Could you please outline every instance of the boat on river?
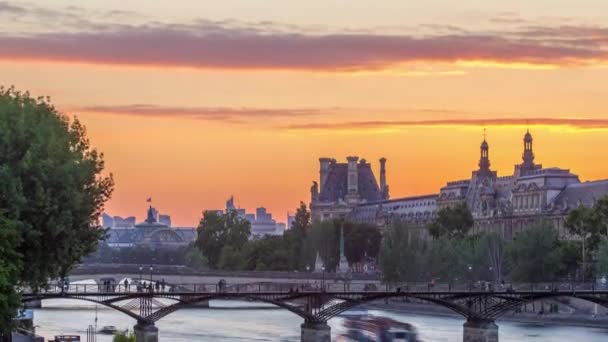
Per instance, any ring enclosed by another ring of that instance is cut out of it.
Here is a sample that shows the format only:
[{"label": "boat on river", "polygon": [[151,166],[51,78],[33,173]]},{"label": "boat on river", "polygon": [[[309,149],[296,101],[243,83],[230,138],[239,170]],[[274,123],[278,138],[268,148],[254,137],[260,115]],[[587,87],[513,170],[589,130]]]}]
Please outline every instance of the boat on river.
[{"label": "boat on river", "polygon": [[373,341],[388,342],[417,342],[419,341],[416,329],[412,324],[397,321],[390,318],[373,316],[364,310],[349,311],[339,316],[344,319],[343,324],[346,331],[341,337],[348,341],[373,342]]}]

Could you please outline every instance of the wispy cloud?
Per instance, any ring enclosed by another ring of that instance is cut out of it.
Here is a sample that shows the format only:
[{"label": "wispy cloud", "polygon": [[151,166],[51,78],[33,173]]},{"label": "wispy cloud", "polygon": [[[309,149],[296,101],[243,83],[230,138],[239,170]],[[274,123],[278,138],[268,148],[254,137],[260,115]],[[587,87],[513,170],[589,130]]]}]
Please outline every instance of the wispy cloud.
[{"label": "wispy cloud", "polygon": [[[206,107],[177,107],[146,104],[128,104],[121,105],[74,107],[69,109],[70,112],[133,116],[152,118],[185,118],[237,124],[256,122],[260,125],[285,130],[310,130],[323,131],[396,129],[408,127],[450,127],[465,126],[476,127],[527,126],[568,127],[582,129],[608,129],[608,119],[576,117],[568,118],[528,117],[521,116],[513,117],[514,114],[495,113],[489,118],[477,118],[480,114],[461,110],[434,108],[373,109],[332,107],[320,108]],[[356,120],[346,121],[347,118],[358,117],[369,117],[369,113],[374,113],[386,119],[374,120]],[[434,119],[418,120],[404,118],[422,115]]]},{"label": "wispy cloud", "polygon": [[318,123],[294,124],[283,127],[284,129],[297,130],[352,130],[381,129],[407,127],[429,127],[452,126],[515,126],[521,125],[530,126],[556,126],[570,127],[582,129],[608,129],[608,119],[566,118],[534,118],[530,119],[520,118],[496,118],[494,119],[449,119],[427,120],[388,120],[366,121],[359,121],[328,123]]},{"label": "wispy cloud", "polygon": [[230,107],[178,107],[162,106],[146,104],[132,104],[130,105],[104,106],[93,106],[73,108],[69,111],[122,115],[149,117],[172,118],[187,118],[237,123],[242,121],[275,118],[295,118],[320,116],[328,113],[333,109],[297,108],[288,108],[284,109],[276,108],[250,108],[242,107],[238,108]]},{"label": "wispy cloud", "polygon": [[0,14],[23,14],[27,12],[27,10],[23,7],[16,5],[14,5],[6,1],[0,1]]},{"label": "wispy cloud", "polygon": [[431,34],[420,35],[403,33],[386,34],[369,32],[355,33],[347,31],[327,33],[315,33],[270,22],[247,24],[230,21],[212,21],[200,20],[192,24],[174,24],[152,23],[137,25],[109,24],[87,24],[84,31],[18,34],[0,33],[0,59],[67,62],[120,65],[178,67],[210,69],[249,69],[341,72],[389,70],[410,63],[445,63],[482,62],[512,65],[542,65],[562,66],[585,65],[608,62],[608,27],[594,26],[526,26],[502,32],[470,32],[453,27],[447,32],[443,29]]}]

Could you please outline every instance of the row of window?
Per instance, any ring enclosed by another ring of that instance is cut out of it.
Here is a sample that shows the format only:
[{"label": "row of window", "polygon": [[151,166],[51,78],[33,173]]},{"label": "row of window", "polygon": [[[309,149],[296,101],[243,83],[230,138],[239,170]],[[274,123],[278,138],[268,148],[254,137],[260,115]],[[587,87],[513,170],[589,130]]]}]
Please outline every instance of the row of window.
[{"label": "row of window", "polygon": [[541,194],[532,194],[530,195],[522,195],[514,196],[513,201],[513,208],[516,209],[540,208],[542,203],[541,202]]}]

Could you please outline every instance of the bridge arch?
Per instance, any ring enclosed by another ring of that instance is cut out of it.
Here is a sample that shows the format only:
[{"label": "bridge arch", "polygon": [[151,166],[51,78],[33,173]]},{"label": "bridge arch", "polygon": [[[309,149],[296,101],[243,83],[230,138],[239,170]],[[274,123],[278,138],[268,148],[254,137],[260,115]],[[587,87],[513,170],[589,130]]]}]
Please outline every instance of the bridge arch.
[{"label": "bridge arch", "polygon": [[[527,296],[523,296],[515,298],[511,297],[511,301],[505,301],[490,308],[487,314],[494,319],[498,318],[507,313],[514,310],[518,307],[547,299],[564,298],[573,298],[582,300],[608,308],[608,297],[605,295],[600,295],[592,293],[584,293],[586,292],[579,293],[575,292],[571,293],[555,292],[553,293],[539,293],[537,294],[531,293]],[[500,294],[494,297],[501,298]]]},{"label": "bridge arch", "polygon": [[34,296],[30,297],[22,298],[22,303],[26,303],[32,301],[40,300],[41,301],[45,300],[60,299],[67,299],[83,301],[89,302],[101,305],[113,309],[129,316],[133,318],[139,322],[141,321],[145,321],[145,319],[139,315],[121,307],[113,304],[113,303],[129,299],[136,299],[132,297],[126,298],[121,298],[121,300],[113,300],[109,302],[86,297],[74,296],[67,295],[63,296],[45,296]]},{"label": "bridge arch", "polygon": [[343,300],[343,302],[323,310],[320,314],[323,319],[328,320],[342,313],[358,306],[364,305],[375,301],[393,298],[406,298],[419,300],[444,307],[466,318],[472,317],[477,318],[475,314],[466,308],[462,306],[439,297],[427,296],[423,296],[415,294],[409,294],[405,292],[386,294],[387,293],[377,294],[370,293],[370,295],[355,299],[339,295],[334,296],[335,299]]},{"label": "bridge arch", "polygon": [[303,298],[307,298],[309,294],[303,293],[299,295],[295,294],[291,296],[281,296],[277,298],[271,298],[272,296],[265,297],[263,296],[244,296],[237,294],[230,296],[230,294],[220,293],[201,296],[197,296],[163,308],[153,313],[148,317],[150,322],[156,322],[172,313],[189,306],[198,304],[198,303],[217,299],[228,300],[250,300],[256,302],[271,304],[284,309],[298,316],[303,318],[307,321],[316,321],[315,316],[295,306],[289,304],[285,301]]}]

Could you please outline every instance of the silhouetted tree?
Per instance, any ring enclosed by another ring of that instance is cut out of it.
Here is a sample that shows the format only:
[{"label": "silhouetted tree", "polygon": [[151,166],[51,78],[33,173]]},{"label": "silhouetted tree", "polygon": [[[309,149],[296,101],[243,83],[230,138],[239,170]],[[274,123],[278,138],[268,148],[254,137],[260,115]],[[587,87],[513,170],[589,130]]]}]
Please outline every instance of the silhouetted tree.
[{"label": "silhouetted tree", "polygon": [[[36,289],[46,284],[48,280],[63,275],[85,255],[93,251],[104,232],[98,224],[104,203],[109,199],[114,183],[111,175],[103,177],[104,164],[103,155],[91,147],[84,126],[76,119],[70,120],[61,114],[44,98],[32,99],[28,93],[20,93],[11,88],[0,88],[0,216],[0,228],[13,250],[5,249],[1,254],[14,256],[0,261],[5,264],[0,269],[9,271],[1,277],[10,282],[14,282],[13,272],[18,271],[18,283]],[[11,327],[6,318],[16,313],[13,303],[10,299],[0,303],[0,328]]]},{"label": "silhouetted tree", "polygon": [[219,263],[224,248],[231,247],[226,252],[231,258],[234,254],[233,251],[239,251],[245,244],[248,240],[250,233],[250,222],[238,216],[236,210],[230,210],[225,213],[220,213],[212,211],[205,211],[197,229],[198,235],[196,242],[196,246],[200,249],[209,262],[209,266],[213,268],[219,267]]}]

